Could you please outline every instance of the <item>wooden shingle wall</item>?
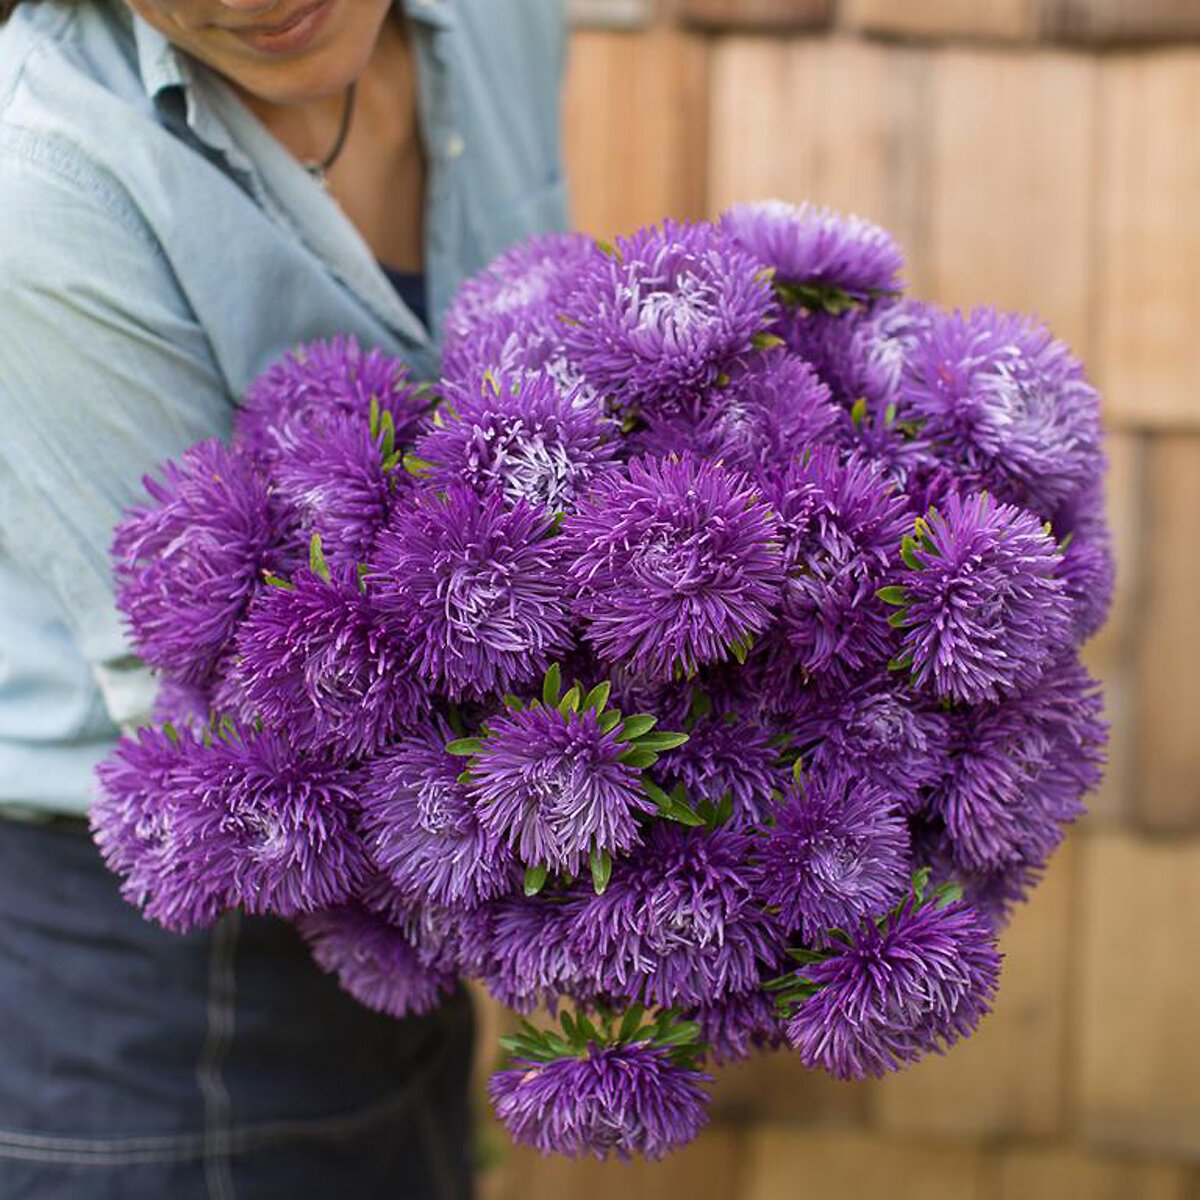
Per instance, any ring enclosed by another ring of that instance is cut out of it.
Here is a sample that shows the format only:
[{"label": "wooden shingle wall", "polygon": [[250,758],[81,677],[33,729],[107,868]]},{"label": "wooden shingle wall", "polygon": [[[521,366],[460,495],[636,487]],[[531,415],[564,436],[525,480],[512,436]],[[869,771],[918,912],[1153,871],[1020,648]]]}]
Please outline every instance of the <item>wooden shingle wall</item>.
[{"label": "wooden shingle wall", "polygon": [[1012,922],[999,1006],[968,1045],[877,1085],[839,1085],[777,1055],[721,1075],[712,1129],[692,1148],[659,1166],[549,1162],[506,1149],[483,1177],[489,1200],[673,1200],[907,1200],[1200,1200],[1200,342],[1200,0],[579,0],[566,112],[575,212],[580,227],[607,237],[669,216],[713,216],[734,199],[774,196],[825,201],[884,222],[906,245],[915,293],[957,306],[985,301],[1038,313],[1083,356],[1102,393],[1110,440],[1109,504],[1121,575],[1112,620],[1086,654],[1106,685],[1113,740],[1107,779],[1030,904]]}]

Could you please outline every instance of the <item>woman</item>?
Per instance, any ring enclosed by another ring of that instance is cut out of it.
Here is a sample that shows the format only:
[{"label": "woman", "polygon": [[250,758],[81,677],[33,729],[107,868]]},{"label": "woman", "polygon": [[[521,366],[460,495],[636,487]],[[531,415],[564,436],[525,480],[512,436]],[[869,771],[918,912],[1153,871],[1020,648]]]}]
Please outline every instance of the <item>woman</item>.
[{"label": "woman", "polygon": [[258,372],[296,342],[341,332],[404,356],[422,376],[435,372],[438,320],[459,280],[520,236],[565,225],[557,114],[564,36],[559,0],[0,0],[0,172],[0,808],[0,1196],[45,1198],[452,1197],[470,1192],[465,1090],[471,1013],[464,997],[429,1018],[398,1023],[366,1013],[317,971],[287,925],[229,917],[208,934],[177,938],[154,929],[120,900],[85,831],[92,770],[119,731],[147,713],[154,685],[127,649],[112,601],[106,553],[113,525],[146,471],[200,438],[229,432],[234,401]]}]

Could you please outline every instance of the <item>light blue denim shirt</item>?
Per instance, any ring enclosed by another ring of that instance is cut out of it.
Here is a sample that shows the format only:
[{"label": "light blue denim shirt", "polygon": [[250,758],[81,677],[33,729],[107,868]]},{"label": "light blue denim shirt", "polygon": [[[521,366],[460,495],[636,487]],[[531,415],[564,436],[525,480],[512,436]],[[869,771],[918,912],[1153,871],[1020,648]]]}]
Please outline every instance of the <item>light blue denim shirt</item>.
[{"label": "light blue denim shirt", "polygon": [[425,258],[433,338],[400,301],[360,236],[331,198],[273,138],[217,75],[179,53],[120,0],[24,4],[0,31],[0,807],[83,813],[93,788],[92,773],[122,726],[143,719],[152,701],[153,681],[131,654],[113,599],[107,547],[122,509],[139,498],[141,476],[200,438],[228,433],[236,400],[263,367],[301,340],[344,333],[404,357],[426,378],[436,372],[438,321],[461,278],[528,233],[565,228],[567,216],[560,155],[559,96],[565,41],[562,0],[406,0],[417,61],[419,114],[428,167]]}]

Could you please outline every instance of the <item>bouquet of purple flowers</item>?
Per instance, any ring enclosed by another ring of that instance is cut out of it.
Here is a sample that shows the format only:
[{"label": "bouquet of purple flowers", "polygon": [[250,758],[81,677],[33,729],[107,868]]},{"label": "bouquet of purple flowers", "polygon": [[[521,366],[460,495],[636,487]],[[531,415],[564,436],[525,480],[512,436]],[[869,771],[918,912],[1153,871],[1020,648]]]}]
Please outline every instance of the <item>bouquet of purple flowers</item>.
[{"label": "bouquet of purple flowers", "polygon": [[161,674],[160,725],[125,738],[101,769],[94,832],[127,897],[169,930],[203,927],[231,908],[295,920],[318,963],[364,1004],[396,1016],[428,1011],[466,975],[526,1017],[544,1006],[559,1022],[522,1022],[489,1092],[511,1135],[546,1152],[660,1156],[694,1137],[706,1118],[705,1066],[787,1046],[804,1065],[850,1079],[896,1070],[973,1032],[998,988],[997,931],[1037,879],[1100,772],[1105,736],[1100,693],[1076,653],[1105,617],[1113,584],[1097,397],[1071,353],[1035,321],[986,309],[951,313],[901,296],[901,252],[881,228],[814,207],[764,203],[733,207],[716,224],[665,223],[609,245],[579,235],[539,238],[511,250],[463,286],[446,320],[444,375],[434,386],[413,382],[400,362],[342,339],[302,347],[261,375],[244,400],[232,445],[205,441],[166,466],[115,534],[119,600],[138,652]]}]

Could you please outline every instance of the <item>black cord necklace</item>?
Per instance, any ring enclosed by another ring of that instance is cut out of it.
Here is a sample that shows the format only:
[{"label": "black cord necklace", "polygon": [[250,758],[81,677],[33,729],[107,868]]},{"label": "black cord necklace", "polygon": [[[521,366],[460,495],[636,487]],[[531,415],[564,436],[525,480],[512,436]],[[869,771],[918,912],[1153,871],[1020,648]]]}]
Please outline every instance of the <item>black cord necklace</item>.
[{"label": "black cord necklace", "polygon": [[341,122],[335,143],[325,158],[319,161],[305,160],[302,164],[307,172],[320,184],[327,187],[327,173],[339,158],[347,140],[355,108],[356,82],[351,82],[348,86],[343,107]]}]

